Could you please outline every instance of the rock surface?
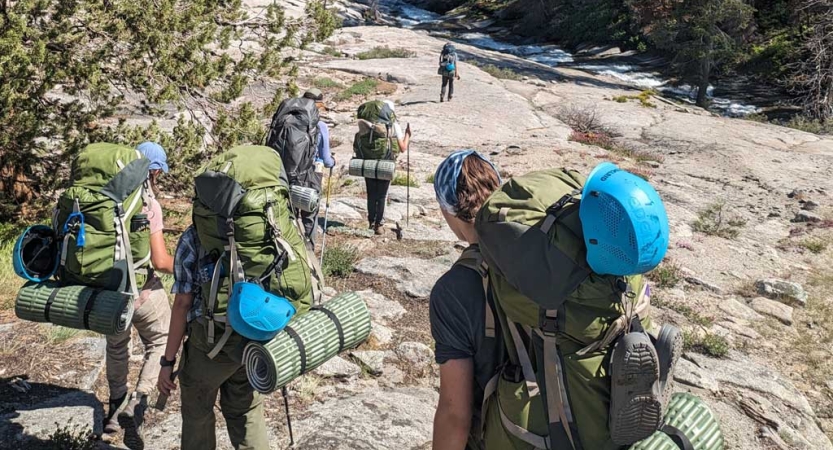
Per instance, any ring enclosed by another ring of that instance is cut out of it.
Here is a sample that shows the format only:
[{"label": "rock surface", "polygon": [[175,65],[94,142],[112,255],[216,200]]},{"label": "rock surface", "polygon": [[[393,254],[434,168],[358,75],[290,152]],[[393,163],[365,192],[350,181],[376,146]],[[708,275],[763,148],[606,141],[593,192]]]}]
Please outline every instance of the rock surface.
[{"label": "rock surface", "polygon": [[446,272],[456,259],[457,255],[447,255],[428,260],[410,257],[387,257],[389,256],[366,258],[360,261],[355,267],[358,272],[370,275],[386,277],[394,281],[398,290],[412,297],[425,298],[429,296],[435,282],[442,274]]},{"label": "rock surface", "polygon": [[374,292],[370,290],[357,292],[363,299],[366,303],[371,315],[372,320],[382,324],[386,324],[392,321],[395,321],[402,317],[407,311],[397,301],[391,300],[380,294]]},{"label": "rock surface", "polygon": [[786,325],[793,325],[793,308],[787,305],[761,297],[759,297],[752,300],[751,305],[754,310],[760,313],[777,319]]},{"label": "rock surface", "polygon": [[423,343],[415,342],[404,342],[397,347],[396,352],[400,359],[416,366],[425,366],[430,364],[433,362],[434,354],[433,350]]},{"label": "rock surface", "polygon": [[355,364],[346,360],[338,355],[336,357],[332,358],[314,370],[314,373],[319,376],[326,378],[347,378],[359,375],[362,369]]},{"label": "rock surface", "polygon": [[[92,393],[81,391],[72,391],[52,398],[39,404],[8,414],[0,416],[0,448],[27,448],[45,442],[59,427],[68,426],[70,432],[77,425],[79,431],[86,429],[100,436],[102,432],[103,411],[97,398]],[[11,443],[9,447],[3,446]]]},{"label": "rock surface", "polygon": [[755,286],[759,294],[763,296],[796,306],[804,306],[807,301],[808,295],[800,284],[783,280],[775,279],[764,279],[756,281]]}]

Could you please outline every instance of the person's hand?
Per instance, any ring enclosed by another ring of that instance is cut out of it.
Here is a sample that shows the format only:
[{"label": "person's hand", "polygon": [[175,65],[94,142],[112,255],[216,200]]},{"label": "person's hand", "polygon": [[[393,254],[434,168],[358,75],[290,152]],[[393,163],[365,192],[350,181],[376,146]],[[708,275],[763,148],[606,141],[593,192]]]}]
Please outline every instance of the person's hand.
[{"label": "person's hand", "polygon": [[162,367],[159,374],[157,382],[157,387],[160,393],[166,395],[170,395],[172,391],[176,390],[177,386],[176,381],[172,379],[173,367],[169,366],[165,367]]},{"label": "person's hand", "polygon": [[406,127],[405,134],[406,136],[410,137],[412,134],[410,124],[408,123]]},{"label": "person's hand", "polygon": [[462,78],[458,75],[457,74],[456,78],[458,81]]}]

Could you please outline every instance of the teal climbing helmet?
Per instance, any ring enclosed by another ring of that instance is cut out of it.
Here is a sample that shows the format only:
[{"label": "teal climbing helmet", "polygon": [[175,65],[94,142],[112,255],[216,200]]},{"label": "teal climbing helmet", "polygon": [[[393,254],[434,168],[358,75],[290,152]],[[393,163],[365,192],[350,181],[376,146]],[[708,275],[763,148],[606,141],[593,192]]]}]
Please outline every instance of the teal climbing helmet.
[{"label": "teal climbing helmet", "polygon": [[647,181],[606,161],[595,167],[588,177],[583,188],[579,211],[587,252],[587,262],[595,273],[607,275],[626,276],[645,273],[655,268],[665,256],[669,242],[669,225],[666,211],[659,194]]},{"label": "teal climbing helmet", "polygon": [[56,271],[58,267],[59,251],[58,240],[51,227],[44,225],[35,225],[27,228],[17,240],[14,246],[12,256],[15,273],[22,278],[38,283],[48,280]]},{"label": "teal climbing helmet", "polygon": [[227,306],[227,320],[232,329],[245,338],[256,341],[268,341],[275,337],[288,323],[297,311],[294,307],[286,298],[265,291],[260,285],[250,282],[236,282],[233,287]]}]

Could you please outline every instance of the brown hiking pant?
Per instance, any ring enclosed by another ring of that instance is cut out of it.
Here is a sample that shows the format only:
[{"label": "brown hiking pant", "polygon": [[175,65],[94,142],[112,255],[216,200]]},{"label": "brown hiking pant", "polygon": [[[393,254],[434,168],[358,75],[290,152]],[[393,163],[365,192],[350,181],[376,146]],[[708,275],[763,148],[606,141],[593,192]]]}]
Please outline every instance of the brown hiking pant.
[{"label": "brown hiking pant", "polygon": [[[171,314],[170,302],[159,278],[154,278],[148,281],[140,293],[140,297],[136,302],[136,307],[131,323],[138,333],[144,346],[144,358],[136,386],[135,391],[142,394],[149,395],[155,387],[160,370],[160,359],[164,352],[167,340]],[[128,393],[128,382],[131,336],[132,329],[128,327],[125,331],[119,334],[106,336],[106,372],[111,398],[118,398]]]},{"label": "brown hiking pant", "polygon": [[190,335],[184,346],[183,360],[180,371],[182,427],[181,438],[181,450],[214,450],[216,446],[214,406],[219,392],[220,409],[225,419],[230,440],[235,450],[269,450],[269,445],[261,395],[253,390],[247,379],[245,368],[240,361],[241,339],[239,335],[233,335],[220,353],[211,360],[207,355],[214,346],[207,343],[206,326],[199,322],[191,322]]}]

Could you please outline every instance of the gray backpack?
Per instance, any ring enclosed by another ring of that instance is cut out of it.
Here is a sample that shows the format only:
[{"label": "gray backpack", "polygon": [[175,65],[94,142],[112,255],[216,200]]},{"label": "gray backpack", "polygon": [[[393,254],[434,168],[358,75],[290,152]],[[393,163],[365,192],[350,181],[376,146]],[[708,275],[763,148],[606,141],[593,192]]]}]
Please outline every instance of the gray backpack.
[{"label": "gray backpack", "polygon": [[289,98],[282,102],[273,117],[266,140],[266,145],[276,150],[280,156],[290,185],[319,188],[317,179],[314,175],[314,164],[317,153],[317,147],[319,136],[318,124],[319,120],[319,112],[313,100],[304,98]]}]

